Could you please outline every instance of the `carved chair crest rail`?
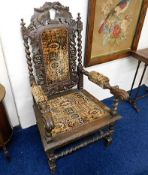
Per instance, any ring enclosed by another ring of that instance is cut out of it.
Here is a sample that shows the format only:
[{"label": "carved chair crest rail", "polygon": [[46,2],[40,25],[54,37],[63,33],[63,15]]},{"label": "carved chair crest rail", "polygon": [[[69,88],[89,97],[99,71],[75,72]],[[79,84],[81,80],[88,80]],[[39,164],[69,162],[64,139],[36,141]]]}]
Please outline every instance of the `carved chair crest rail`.
[{"label": "carved chair crest rail", "polygon": [[[52,171],[55,172],[56,166],[55,160],[59,158],[98,140],[103,138],[108,143],[112,142],[113,127],[114,123],[121,118],[117,111],[119,100],[126,100],[128,97],[127,91],[122,90],[117,86],[111,86],[107,77],[95,71],[87,72],[82,65],[82,39],[81,32],[83,27],[80,15],[79,13],[76,21],[73,19],[68,7],[64,6],[58,2],[46,2],[42,7],[34,9],[34,15],[32,16],[30,25],[26,27],[23,18],[21,21],[21,30],[24,43],[28,67],[29,72],[29,76],[34,102],[34,110],[36,115],[37,123],[40,133],[44,148],[47,154],[49,161],[49,165]],[[109,108],[85,90],[83,88],[83,78],[84,74],[89,80],[98,85],[104,89],[109,89],[111,93],[115,96],[112,109]],[[54,9],[54,18],[51,17]],[[78,141],[76,145],[74,143]]]}]

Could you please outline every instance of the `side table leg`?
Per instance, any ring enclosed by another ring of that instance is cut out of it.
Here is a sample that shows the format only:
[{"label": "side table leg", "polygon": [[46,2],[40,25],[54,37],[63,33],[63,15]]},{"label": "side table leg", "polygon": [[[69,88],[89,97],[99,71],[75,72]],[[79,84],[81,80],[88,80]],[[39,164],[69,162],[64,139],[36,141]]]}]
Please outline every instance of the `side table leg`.
[{"label": "side table leg", "polygon": [[133,89],[133,87],[135,83],[135,82],[138,72],[141,62],[142,61],[138,61],[138,64],[134,77],[131,88],[129,96],[131,97]]},{"label": "side table leg", "polygon": [[141,84],[142,84],[143,79],[146,71],[147,65],[145,64],[143,72],[138,86],[137,92],[135,96],[135,101],[139,93]]},{"label": "side table leg", "polygon": [[[138,88],[136,93],[134,99],[130,98],[129,101],[133,107],[134,107],[137,112],[139,112],[140,111],[137,106],[136,102],[140,89],[140,87],[141,85],[146,71],[147,65],[145,64],[144,68],[140,81],[138,85]],[[131,93],[130,94],[131,96]]]}]

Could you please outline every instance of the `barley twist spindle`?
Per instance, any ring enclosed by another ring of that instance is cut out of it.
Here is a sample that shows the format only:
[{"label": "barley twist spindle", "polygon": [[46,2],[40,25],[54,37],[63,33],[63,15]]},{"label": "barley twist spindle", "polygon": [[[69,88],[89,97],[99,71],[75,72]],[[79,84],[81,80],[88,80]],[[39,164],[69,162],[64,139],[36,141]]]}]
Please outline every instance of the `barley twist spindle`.
[{"label": "barley twist spindle", "polygon": [[82,64],[82,37],[81,33],[83,26],[82,28],[81,16],[80,18],[80,13],[78,13],[77,23],[77,27],[78,39],[77,38],[78,44],[77,42],[78,50],[78,66],[80,66],[81,68]]},{"label": "barley twist spindle", "polygon": [[78,13],[77,22],[77,36],[78,34],[77,39],[78,54],[78,74],[79,76],[78,89],[82,89],[83,87],[83,75],[81,71],[82,69],[82,37],[81,32],[83,28],[81,20],[80,13]]},{"label": "barley twist spindle", "polygon": [[21,19],[21,27],[22,35],[24,42],[25,50],[27,61],[27,62],[29,73],[30,84],[32,85],[32,84],[35,80],[33,73],[32,62],[32,60],[30,54],[31,54],[29,50],[28,38],[27,31],[27,27],[26,29],[24,21],[25,20]]},{"label": "barley twist spindle", "polygon": [[117,98],[115,98],[113,102],[113,113],[112,111],[113,115],[116,115],[118,111],[118,109],[119,99]]}]

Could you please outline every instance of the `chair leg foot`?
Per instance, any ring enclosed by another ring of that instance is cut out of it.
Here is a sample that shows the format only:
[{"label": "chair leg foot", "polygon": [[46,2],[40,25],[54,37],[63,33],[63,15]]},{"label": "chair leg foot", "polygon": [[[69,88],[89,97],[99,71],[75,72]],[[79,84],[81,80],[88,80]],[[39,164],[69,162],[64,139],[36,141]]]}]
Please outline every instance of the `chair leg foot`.
[{"label": "chair leg foot", "polygon": [[106,136],[104,139],[104,143],[106,147],[110,146],[112,143],[112,135],[108,135],[110,136]]},{"label": "chair leg foot", "polygon": [[56,173],[56,161],[55,156],[53,152],[49,153],[48,154],[48,160],[50,161],[48,161],[51,172],[53,175]]},{"label": "chair leg foot", "polygon": [[3,149],[6,159],[9,160],[11,159],[10,155],[6,147],[7,146],[3,146]]}]

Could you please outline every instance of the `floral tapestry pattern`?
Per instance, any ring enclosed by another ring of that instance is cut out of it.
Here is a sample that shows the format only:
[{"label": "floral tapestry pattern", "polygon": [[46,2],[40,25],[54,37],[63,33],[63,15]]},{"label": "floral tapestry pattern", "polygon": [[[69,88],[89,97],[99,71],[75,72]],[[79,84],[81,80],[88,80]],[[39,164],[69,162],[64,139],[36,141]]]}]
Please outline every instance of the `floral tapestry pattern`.
[{"label": "floral tapestry pattern", "polygon": [[57,28],[53,29],[48,29],[43,32],[41,37],[41,41],[43,53],[45,68],[46,69],[47,81],[49,84],[55,81],[61,81],[68,80],[70,79],[69,68],[69,64],[68,45],[68,32],[66,29],[62,28]]},{"label": "floral tapestry pattern", "polygon": [[128,32],[128,29],[133,20],[131,16],[127,13],[127,11],[131,2],[131,0],[121,0],[116,4],[114,6],[113,0],[109,0],[106,2],[102,5],[101,13],[103,14],[104,18],[100,25],[99,26],[98,32],[99,34],[103,33],[103,45],[111,44],[112,45],[118,45],[124,40],[126,40]]},{"label": "floral tapestry pattern", "polygon": [[76,91],[68,94],[51,99],[48,101],[48,105],[52,114],[52,117],[54,121],[55,127],[52,131],[52,135],[54,136],[60,133],[63,133],[69,131],[73,129],[81,126],[85,124],[102,118],[110,114],[109,113],[107,110],[104,110],[99,101],[98,103],[97,103],[92,100],[91,99],[88,95],[82,92],[84,91]]}]

